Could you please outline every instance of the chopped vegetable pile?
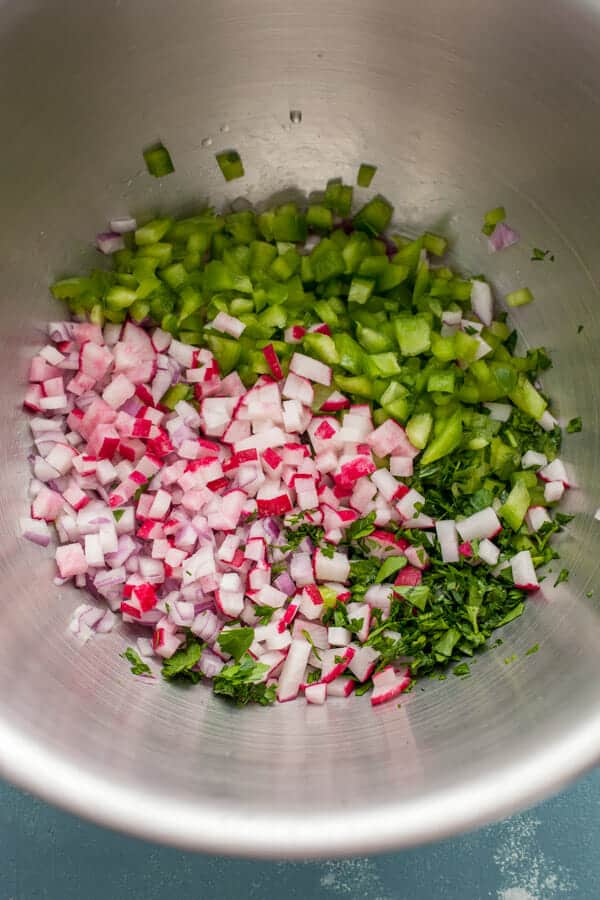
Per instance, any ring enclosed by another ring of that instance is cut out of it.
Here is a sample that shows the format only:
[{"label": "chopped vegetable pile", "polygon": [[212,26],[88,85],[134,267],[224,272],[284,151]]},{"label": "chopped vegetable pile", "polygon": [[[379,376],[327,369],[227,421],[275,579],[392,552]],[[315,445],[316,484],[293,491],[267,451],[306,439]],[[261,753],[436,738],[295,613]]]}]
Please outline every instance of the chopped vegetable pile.
[{"label": "chopped vegetable pile", "polygon": [[[141,628],[136,648],[122,654],[137,677],[153,678],[157,658],[165,678],[192,683],[210,679],[215,692],[239,704],[292,700],[301,692],[309,703],[371,690],[372,705],[398,697],[417,677],[462,660],[454,674],[469,675],[465,659],[484,649],[494,630],[522,615],[528,592],[539,589],[539,568],[557,556],[549,542],[570,518],[554,511],[570,481],[559,454],[561,432],[536,379],[551,364],[543,348],[515,356],[516,334],[494,308],[491,287],[482,277],[464,279],[442,262],[447,240],[430,232],[412,240],[388,234],[393,209],[383,197],[372,198],[350,219],[353,188],[333,180],[321,200],[304,211],[291,202],[257,215],[251,208],[218,216],[211,208],[187,219],[156,218],[138,227],[134,219],[117,219],[96,239],[99,250],[111,256],[113,268],[57,281],[51,293],[67,303],[73,320],[50,323],[48,344],[32,359],[26,400],[34,442],[31,516],[21,522],[24,536],[47,547],[56,528],[58,585],[71,580],[96,600],[78,607],[70,628],[81,640],[111,629],[116,613]],[[167,150],[159,144],[145,154],[150,173],[160,177],[174,169]],[[509,245],[501,207],[487,215],[484,231]],[[228,151],[217,158],[226,179],[244,174],[239,154]],[[532,294],[524,287],[506,297],[512,307],[531,302]],[[357,180],[366,187],[374,176],[375,166],[362,165]],[[581,419],[572,419],[568,431],[581,430]]]}]

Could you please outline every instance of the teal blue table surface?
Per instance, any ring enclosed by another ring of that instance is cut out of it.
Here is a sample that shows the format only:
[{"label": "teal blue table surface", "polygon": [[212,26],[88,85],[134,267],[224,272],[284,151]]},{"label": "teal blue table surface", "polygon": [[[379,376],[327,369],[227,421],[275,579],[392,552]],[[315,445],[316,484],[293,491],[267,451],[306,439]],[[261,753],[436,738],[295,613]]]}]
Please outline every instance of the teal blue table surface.
[{"label": "teal blue table surface", "polygon": [[202,856],[149,844],[99,828],[53,808],[6,785],[0,785],[0,900],[214,900],[295,900],[487,900],[598,900],[600,896],[600,770],[590,774],[569,790],[534,809],[473,833],[433,845],[382,856],[313,862],[253,861]]}]

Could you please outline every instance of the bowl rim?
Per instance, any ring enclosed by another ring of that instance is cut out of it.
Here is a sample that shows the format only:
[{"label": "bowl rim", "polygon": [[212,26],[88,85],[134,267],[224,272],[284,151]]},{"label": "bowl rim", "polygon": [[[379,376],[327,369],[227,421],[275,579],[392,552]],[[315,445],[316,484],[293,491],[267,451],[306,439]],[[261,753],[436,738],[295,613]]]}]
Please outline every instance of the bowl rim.
[{"label": "bowl rim", "polygon": [[596,765],[600,756],[600,710],[541,751],[516,762],[509,759],[504,767],[431,796],[365,810],[316,811],[302,822],[297,816],[252,812],[241,801],[237,807],[191,802],[187,804],[118,784],[69,762],[4,721],[0,721],[0,774],[15,785],[64,810],[92,822],[135,837],[189,851],[198,851],[217,855],[263,859],[317,859],[369,854],[418,846],[451,837],[498,820],[547,798]]}]

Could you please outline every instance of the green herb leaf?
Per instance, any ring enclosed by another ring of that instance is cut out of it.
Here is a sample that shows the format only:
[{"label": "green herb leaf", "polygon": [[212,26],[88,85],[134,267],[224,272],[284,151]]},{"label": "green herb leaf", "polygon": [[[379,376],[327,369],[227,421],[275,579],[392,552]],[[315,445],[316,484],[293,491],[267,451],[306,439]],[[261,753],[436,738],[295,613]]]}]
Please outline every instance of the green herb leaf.
[{"label": "green herb leaf", "polygon": [[386,581],[407,565],[407,560],[405,556],[392,556],[386,558],[380,568],[374,583],[381,583]]},{"label": "green herb leaf", "polygon": [[564,568],[560,570],[560,571],[554,583],[554,587],[556,587],[562,583],[568,581],[570,573],[568,569]]},{"label": "green herb leaf", "polygon": [[177,651],[169,658],[164,660],[162,668],[163,677],[168,680],[179,679],[187,679],[196,684],[201,678],[201,673],[194,668],[200,659],[204,644],[191,639],[185,646]]},{"label": "green herb leaf", "polygon": [[112,511],[113,512],[113,516],[116,522],[119,522],[124,514],[125,510],[125,509],[121,508],[117,508]]},{"label": "green herb leaf", "polygon": [[538,652],[539,650],[539,645],[540,644],[536,643],[530,647],[525,653],[525,656],[529,656],[534,654]]},{"label": "green herb leaf", "polygon": [[269,624],[275,611],[275,607],[257,605],[254,609],[255,614],[259,617],[260,625],[265,625]]},{"label": "green herb leaf", "polygon": [[130,647],[128,647],[120,656],[131,663],[131,672],[135,675],[151,674],[151,668],[145,663],[141,659],[137,652]]},{"label": "green herb leaf", "polygon": [[366,516],[358,519],[351,523],[345,531],[345,543],[356,541],[369,536],[372,532],[376,530],[375,521],[377,512],[373,511]]},{"label": "green herb leaf", "polygon": [[508,665],[518,660],[518,655],[516,654],[511,655],[511,656],[504,659],[504,665]]},{"label": "green herb leaf", "polygon": [[313,653],[316,658],[321,662],[321,657],[315,645],[311,635],[306,629],[302,629],[301,634],[310,645]]},{"label": "green herb leaf", "polygon": [[567,425],[566,429],[568,433],[578,433],[582,431],[583,426],[581,417],[575,417],[570,420]]},{"label": "green herb leaf", "polygon": [[250,702],[256,702],[262,705],[267,705],[275,701],[276,695],[275,686],[267,687],[262,681],[270,668],[266,665],[255,661],[247,653],[238,664],[224,667],[213,681],[213,693],[226,697],[240,707]]},{"label": "green herb leaf", "polygon": [[138,487],[133,496],[134,503],[137,503],[142,495],[149,490],[150,481],[148,481]]},{"label": "green herb leaf", "polygon": [[462,677],[470,675],[470,666],[466,663],[462,663],[454,668],[453,674],[458,677]]},{"label": "green herb leaf", "polygon": [[543,250],[535,246],[532,250],[531,261],[543,261],[545,260],[554,261],[555,257],[550,250]]},{"label": "green herb leaf", "polygon": [[254,640],[254,629],[251,627],[230,628],[220,632],[217,640],[222,650],[232,656],[238,662],[248,649]]}]

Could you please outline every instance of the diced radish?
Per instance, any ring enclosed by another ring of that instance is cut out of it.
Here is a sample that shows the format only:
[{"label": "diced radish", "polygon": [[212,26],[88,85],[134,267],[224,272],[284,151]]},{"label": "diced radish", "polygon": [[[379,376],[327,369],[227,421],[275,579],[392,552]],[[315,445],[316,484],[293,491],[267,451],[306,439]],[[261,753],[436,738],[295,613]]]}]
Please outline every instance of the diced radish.
[{"label": "diced radish", "polygon": [[229,335],[237,339],[239,338],[245,329],[245,324],[240,320],[223,312],[219,312],[213,321],[208,325],[215,330]]},{"label": "diced radish", "polygon": [[328,684],[343,674],[355,655],[355,649],[351,647],[347,647],[342,650],[336,650],[328,651],[328,656],[322,653],[323,665],[321,676],[321,681]]},{"label": "diced radish", "polygon": [[540,425],[545,431],[550,432],[556,427],[558,423],[557,421],[548,410],[545,410],[541,417],[537,420]]},{"label": "diced radish", "polygon": [[553,482],[558,481],[562,482],[565,488],[569,488],[569,480],[566,469],[563,462],[557,458],[550,463],[539,470],[538,474],[541,479],[546,482]]},{"label": "diced radish", "polygon": [[547,466],[548,462],[547,458],[545,454],[530,450],[524,454],[521,460],[521,465],[524,469],[532,467],[538,468]]},{"label": "diced radish", "polygon": [[301,377],[313,382],[327,386],[331,385],[332,375],[332,371],[330,367],[310,357],[295,351],[292,357],[289,367],[289,371]]},{"label": "diced radish", "polygon": [[456,523],[452,520],[438,520],[435,527],[440,546],[443,562],[452,563],[458,562],[459,558],[459,550]]},{"label": "diced radish", "polygon": [[323,581],[332,581],[343,582],[347,581],[350,573],[350,564],[348,558],[344,553],[336,551],[330,556],[326,555],[320,548],[315,554],[314,561],[315,575],[318,580]]},{"label": "diced radish", "polygon": [[481,560],[491,566],[495,566],[499,560],[500,550],[494,543],[487,539],[484,539],[479,542],[478,549],[478,555]]},{"label": "diced radish", "polygon": [[456,528],[463,541],[479,540],[483,538],[492,538],[502,530],[502,526],[498,518],[494,509],[490,506],[462,520],[456,522]]},{"label": "diced radish", "polygon": [[411,565],[407,565],[399,572],[395,579],[394,584],[398,586],[405,586],[414,587],[419,585],[422,580],[422,572],[417,568]]},{"label": "diced radish", "polygon": [[544,489],[544,498],[547,502],[551,503],[560,501],[565,491],[565,486],[563,480],[558,480],[556,481],[550,481],[545,484]]},{"label": "diced radish", "polygon": [[61,578],[67,579],[80,574],[85,574],[88,569],[88,564],[82,546],[78,543],[72,543],[57,548],[56,553],[56,560],[59,572]]},{"label": "diced radish", "polygon": [[538,531],[542,526],[551,521],[549,514],[543,506],[532,506],[527,511],[525,519],[530,532],[534,533]]},{"label": "diced radish", "polygon": [[492,324],[493,314],[493,300],[490,285],[479,279],[473,279],[471,283],[471,303],[473,311],[484,325],[489,326]]},{"label": "diced radish", "polygon": [[377,456],[384,457],[396,451],[403,456],[414,458],[420,451],[411,444],[403,427],[401,426],[392,419],[387,419],[384,423],[372,432],[367,439],[367,443],[372,447]]},{"label": "diced radish", "polygon": [[371,675],[380,657],[380,652],[368,645],[357,648],[353,657],[350,661],[348,665],[349,670],[362,682],[366,681]]},{"label": "diced radish", "polygon": [[327,697],[348,697],[353,692],[355,685],[354,680],[348,676],[341,676],[326,684]]},{"label": "diced radish", "polygon": [[352,638],[351,632],[347,629],[343,627],[330,626],[328,629],[328,641],[331,646],[344,647],[348,645]]},{"label": "diced radish", "polygon": [[305,686],[304,692],[307,703],[321,705],[325,703],[327,694],[328,685],[321,682],[310,684]]},{"label": "diced radish", "polygon": [[393,586],[389,584],[376,584],[369,587],[366,592],[364,598],[367,604],[371,607],[375,607],[382,610],[384,617],[389,615],[393,590]]},{"label": "diced radish", "polygon": [[305,640],[292,640],[289,650],[281,671],[277,688],[277,698],[279,702],[283,702],[295,699],[302,683],[312,646]]},{"label": "diced radish", "polygon": [[374,689],[371,695],[371,705],[375,706],[391,700],[397,697],[410,686],[411,680],[410,674],[408,668],[397,674],[392,668],[390,676],[389,672],[391,666],[381,672],[374,675],[373,678]]},{"label": "diced radish", "polygon": [[538,589],[539,585],[529,549],[518,553],[509,561],[512,569],[513,579],[515,586],[524,590],[533,591]]},{"label": "diced radish", "polygon": [[396,509],[404,520],[408,520],[418,515],[425,502],[425,497],[416,490],[411,488],[399,501],[396,505]]},{"label": "diced radish", "polygon": [[413,474],[414,463],[412,458],[400,456],[390,456],[390,473],[396,477],[404,478],[411,477]]},{"label": "diced radish", "polygon": [[283,372],[276,352],[272,344],[269,344],[265,347],[264,347],[262,352],[274,378],[278,380],[283,379]]},{"label": "diced radish", "polygon": [[342,394],[338,391],[334,391],[322,404],[320,408],[322,412],[336,412],[340,410],[350,408],[350,401]]},{"label": "diced radish", "polygon": [[482,404],[489,410],[491,419],[502,422],[506,422],[509,420],[514,408],[511,404],[493,402],[492,402]]}]

